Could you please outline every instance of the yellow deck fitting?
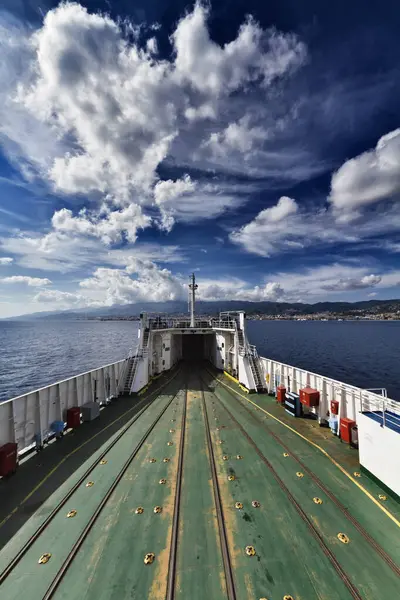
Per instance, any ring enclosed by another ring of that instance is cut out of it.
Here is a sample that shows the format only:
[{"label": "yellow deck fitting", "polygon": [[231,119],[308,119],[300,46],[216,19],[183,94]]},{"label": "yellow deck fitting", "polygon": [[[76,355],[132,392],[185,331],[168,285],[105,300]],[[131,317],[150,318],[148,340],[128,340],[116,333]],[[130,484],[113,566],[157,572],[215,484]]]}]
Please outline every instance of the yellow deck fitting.
[{"label": "yellow deck fitting", "polygon": [[238,455],[237,454],[236,459],[239,460],[243,459],[243,456],[242,455]]},{"label": "yellow deck fitting", "polygon": [[289,595],[285,595],[283,598],[283,600],[294,600],[293,596]]},{"label": "yellow deck fitting", "polygon": [[223,457],[222,457],[224,461],[226,461],[230,458],[229,457],[228,455],[223,455]]},{"label": "yellow deck fitting", "polygon": [[385,501],[387,500],[387,496],[382,494],[379,494],[378,498],[380,499],[378,500]]},{"label": "yellow deck fitting", "polygon": [[301,472],[296,472],[296,476],[299,478],[301,478],[305,475]]},{"label": "yellow deck fitting", "polygon": [[67,518],[72,518],[76,516],[77,512],[75,509],[70,510],[67,514]]},{"label": "yellow deck fitting", "polygon": [[318,498],[319,497],[315,497],[314,496],[313,501],[315,504],[319,504],[319,505],[323,503],[322,499]]},{"label": "yellow deck fitting", "polygon": [[248,556],[252,556],[256,555],[256,552],[254,547],[252,546],[246,546],[246,547],[245,551]]},{"label": "yellow deck fitting", "polygon": [[46,553],[41,555],[38,561],[38,564],[43,564],[47,563],[50,559],[51,557],[51,553]]},{"label": "yellow deck fitting", "polygon": [[158,514],[162,512],[162,507],[160,506],[156,506],[153,511],[156,514]]},{"label": "yellow deck fitting", "polygon": [[240,510],[243,509],[243,503],[239,502],[236,502],[235,504],[235,508]]},{"label": "yellow deck fitting", "polygon": [[170,429],[169,432],[169,433],[173,433],[176,431],[174,429]]},{"label": "yellow deck fitting", "polygon": [[175,422],[175,419],[171,419],[171,422]]},{"label": "yellow deck fitting", "polygon": [[252,505],[255,509],[256,508],[260,507],[260,502],[255,500],[252,501]]},{"label": "yellow deck fitting", "polygon": [[153,553],[148,553],[145,555],[144,562],[146,565],[151,564],[153,563],[155,558],[155,554]]},{"label": "yellow deck fitting", "polygon": [[170,459],[167,457],[166,456],[163,460],[164,463],[166,463],[170,462]]},{"label": "yellow deck fitting", "polygon": [[163,478],[159,480],[159,484],[163,484],[162,485],[166,483],[166,480],[167,479]]},{"label": "yellow deck fitting", "polygon": [[223,440],[217,440],[216,444],[217,443],[219,445],[221,445],[223,442]]},{"label": "yellow deck fitting", "polygon": [[140,506],[136,508],[135,513],[136,514],[143,514],[144,510],[144,508]]},{"label": "yellow deck fitting", "polygon": [[99,464],[102,465],[103,465],[107,464],[107,460],[103,459],[102,459]]},{"label": "yellow deck fitting", "polygon": [[229,481],[233,481],[235,480],[235,476],[233,475],[229,475],[228,478]]},{"label": "yellow deck fitting", "polygon": [[94,483],[93,481],[89,481],[86,483],[86,487],[91,487],[95,484]]},{"label": "yellow deck fitting", "polygon": [[350,542],[349,538],[346,534],[342,533],[338,533],[337,537],[342,543],[347,544]]},{"label": "yellow deck fitting", "polygon": [[360,478],[361,477],[361,473],[359,472],[355,472],[353,473],[354,477]]},{"label": "yellow deck fitting", "polygon": [[172,440],[171,442],[170,440],[167,444],[168,446],[172,446],[173,444]]},{"label": "yellow deck fitting", "polygon": [[155,463],[156,461],[156,459],[154,458],[150,458],[149,461],[151,463]]},{"label": "yellow deck fitting", "polygon": [[284,457],[288,457],[290,455],[286,452],[284,452],[283,455]]}]

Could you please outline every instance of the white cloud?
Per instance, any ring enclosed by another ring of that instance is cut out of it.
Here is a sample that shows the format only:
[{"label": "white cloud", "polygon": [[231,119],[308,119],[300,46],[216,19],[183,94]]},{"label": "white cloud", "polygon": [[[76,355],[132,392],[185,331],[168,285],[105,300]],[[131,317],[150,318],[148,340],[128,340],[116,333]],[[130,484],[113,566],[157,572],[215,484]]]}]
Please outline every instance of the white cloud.
[{"label": "white cloud", "polygon": [[397,198],[400,192],[400,129],[396,129],[380,138],[375,149],[366,152],[344,163],[332,177],[330,200],[336,209],[344,209],[351,210],[358,207],[368,205],[386,199]]},{"label": "white cloud", "polygon": [[[250,17],[240,28],[237,37],[221,47],[210,39],[207,26],[208,10],[199,3],[179,21],[172,35],[173,52],[169,61],[158,58],[156,38],[149,40],[145,48],[139,47],[133,25],[116,21],[105,15],[91,13],[77,3],[63,3],[46,14],[42,27],[33,34],[27,30],[14,30],[7,45],[4,70],[0,75],[7,112],[15,116],[3,120],[8,143],[12,145],[25,173],[38,172],[59,190],[68,194],[107,195],[123,205],[135,202],[150,206],[154,198],[159,206],[164,227],[170,228],[179,215],[179,196],[184,192],[194,192],[195,182],[175,182],[174,199],[168,191],[173,181],[160,182],[152,194],[152,188],[157,182],[156,168],[167,158],[178,164],[187,160],[193,165],[196,161],[195,153],[210,136],[210,127],[204,127],[203,120],[214,119],[212,131],[225,142],[233,153],[246,149],[254,138],[261,142],[265,131],[258,123],[250,123],[247,113],[253,105],[260,108],[260,98],[249,99],[249,84],[253,85],[263,96],[276,79],[301,66],[306,58],[306,49],[296,36],[271,29],[264,30]],[[182,212],[184,220],[213,215],[211,199],[200,193],[191,196]],[[219,191],[218,214],[237,204],[237,200]],[[208,202],[208,211],[196,210],[196,205]]]},{"label": "white cloud", "polygon": [[79,215],[74,217],[71,210],[64,208],[53,214],[52,221],[53,228],[57,231],[81,234],[99,238],[106,244],[111,244],[121,241],[123,234],[129,242],[135,242],[137,238],[137,233],[139,229],[143,229],[150,226],[151,222],[151,218],[143,214],[141,207],[135,204],[131,204],[121,210],[113,211],[106,207],[103,209],[102,214],[90,214],[85,210],[80,211]]},{"label": "white cloud", "polygon": [[33,298],[33,302],[41,304],[51,304],[54,310],[59,310],[71,308],[77,308],[92,307],[99,306],[96,302],[91,300],[80,294],[67,292],[56,290],[40,290]]},{"label": "white cloud", "polygon": [[125,270],[101,268],[96,269],[92,277],[80,282],[80,287],[91,292],[102,292],[104,305],[132,303],[142,301],[150,302],[183,299],[185,296],[182,281],[166,269],[161,269],[151,262],[132,258]]},{"label": "white cloud", "polygon": [[211,40],[206,25],[208,10],[198,2],[192,12],[180,21],[172,37],[176,53],[175,65],[178,75],[206,96],[217,98],[223,95],[227,95],[253,82],[259,82],[266,87],[275,78],[302,63],[306,54],[305,46],[294,36],[284,35],[272,30],[264,32],[255,21],[250,19],[241,26],[237,38],[233,41],[228,43],[222,48]]},{"label": "white cloud", "polygon": [[230,234],[230,241],[240,245],[249,252],[263,256],[296,251],[312,246],[317,247],[324,247],[339,243],[355,243],[400,230],[400,209],[395,205],[390,208],[377,206],[373,215],[365,213],[353,214],[351,219],[337,219],[336,212],[328,208],[312,208],[302,207],[291,198],[281,198],[276,205],[262,211],[251,221]]},{"label": "white cloud", "polygon": [[400,271],[396,270],[383,271],[372,275],[369,266],[362,266],[337,262],[319,266],[314,268],[308,268],[295,272],[276,272],[269,277],[279,284],[285,291],[285,299],[290,301],[313,302],[332,299],[336,299],[337,295],[344,299],[353,292],[361,291],[368,288],[383,289],[393,288],[400,285]]},{"label": "white cloud", "polygon": [[14,259],[10,257],[1,257],[0,260],[0,265],[8,265],[12,263]]},{"label": "white cloud", "polygon": [[1,278],[0,281],[1,283],[10,284],[21,284],[19,283],[25,284],[31,287],[39,287],[49,285],[53,282],[46,278],[39,278],[27,276],[21,276],[15,275],[9,277]]},{"label": "white cloud", "polygon": [[380,283],[383,277],[372,274],[363,276],[359,279],[349,277],[347,278],[342,278],[335,282],[330,284],[326,284],[322,286],[322,289],[330,291],[355,290],[360,289],[364,289],[369,287],[373,287]]},{"label": "white cloud", "polygon": [[185,175],[185,177],[176,181],[170,180],[158,181],[154,188],[154,197],[156,204],[161,206],[171,200],[178,198],[187,193],[195,191],[196,183],[191,179],[189,175]]},{"label": "white cloud", "polygon": [[49,234],[41,235],[27,232],[9,237],[0,238],[0,246],[3,251],[15,254],[15,263],[19,266],[25,268],[39,269],[45,271],[65,273],[101,265],[106,266],[125,266],[132,255],[146,260],[154,260],[166,263],[179,263],[185,261],[185,254],[179,246],[173,245],[164,245],[153,243],[136,243],[134,247],[128,246],[122,249],[106,248],[100,239],[90,239],[72,232],[52,231]]}]

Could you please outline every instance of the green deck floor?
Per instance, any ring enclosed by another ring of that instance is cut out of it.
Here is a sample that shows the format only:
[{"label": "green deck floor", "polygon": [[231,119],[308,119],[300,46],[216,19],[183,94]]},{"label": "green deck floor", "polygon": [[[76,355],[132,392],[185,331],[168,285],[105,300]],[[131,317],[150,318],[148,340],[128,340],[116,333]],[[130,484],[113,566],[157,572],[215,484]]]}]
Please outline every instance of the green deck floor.
[{"label": "green deck floor", "polygon": [[[237,600],[257,599],[280,600],[289,595],[295,600],[362,598],[376,600],[399,597],[400,536],[398,526],[326,456],[284,425],[288,425],[322,447],[350,473],[358,470],[357,456],[331,434],[299,419],[289,419],[270,397],[252,395],[247,398],[234,383],[202,366],[196,368],[182,365],[173,379],[167,380],[138,419],[107,454],[105,464],[97,464],[90,476],[92,488],[82,484],[41,534],[0,587],[0,597],[9,600],[41,600],[79,536],[127,459],[149,427],[159,418],[103,508],[94,526],[82,542],[52,597],[97,600],[149,599],[162,600],[166,599],[182,424],[185,430],[180,508],[177,535],[176,574],[172,598],[229,600],[205,427],[206,418],[210,425],[212,446]],[[0,552],[0,573],[81,475],[112,440],[112,435],[57,491],[43,502],[36,512]],[[359,483],[374,498],[384,491],[363,476]],[[396,518],[399,514],[399,505],[389,498],[384,507]],[[38,558],[45,552],[52,553],[48,564],[38,565]],[[144,555],[154,551],[155,559],[152,565],[144,565]],[[282,421],[278,422],[250,403],[248,399]],[[345,545],[336,536],[342,531],[350,538]],[[252,545],[257,554],[248,557],[244,549]],[[67,511],[77,510],[76,517],[66,518]],[[162,506],[162,513],[154,513],[154,506]],[[186,423],[181,419],[186,402]],[[316,496],[322,500],[322,505],[312,501]],[[244,504],[242,509],[235,508],[236,501]],[[138,507],[143,507],[143,514],[135,514]],[[252,501],[260,502],[260,507],[252,507]],[[308,470],[302,469],[299,459]]]}]

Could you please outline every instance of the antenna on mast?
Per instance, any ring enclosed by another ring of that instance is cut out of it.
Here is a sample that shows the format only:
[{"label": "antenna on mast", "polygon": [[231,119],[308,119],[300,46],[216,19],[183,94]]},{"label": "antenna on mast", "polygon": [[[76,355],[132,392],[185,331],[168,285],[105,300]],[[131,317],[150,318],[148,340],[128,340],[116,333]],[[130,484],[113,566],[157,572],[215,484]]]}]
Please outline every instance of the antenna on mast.
[{"label": "antenna on mast", "polygon": [[195,277],[194,273],[190,276],[189,291],[189,299],[190,321],[190,327],[195,327],[195,292],[198,288],[198,286],[195,282]]}]

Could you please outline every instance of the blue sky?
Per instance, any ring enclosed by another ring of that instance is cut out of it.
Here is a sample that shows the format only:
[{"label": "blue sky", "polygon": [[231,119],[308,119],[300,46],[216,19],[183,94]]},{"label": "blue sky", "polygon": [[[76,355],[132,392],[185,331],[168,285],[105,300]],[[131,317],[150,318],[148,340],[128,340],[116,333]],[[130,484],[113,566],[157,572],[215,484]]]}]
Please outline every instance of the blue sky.
[{"label": "blue sky", "polygon": [[118,1],[67,3],[6,0],[0,10],[0,41],[3,60],[0,66],[0,317],[40,311],[184,298],[188,273],[195,269],[200,284],[199,295],[206,299],[231,299],[299,301],[381,299],[400,297],[400,67],[400,6],[388,0],[323,3],[315,1],[214,1],[207,3]]}]

